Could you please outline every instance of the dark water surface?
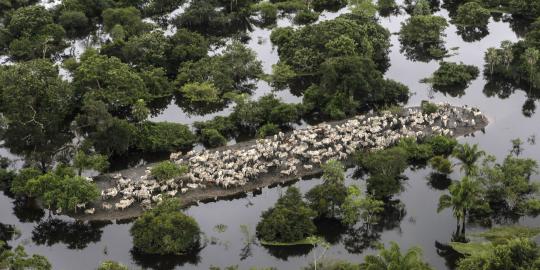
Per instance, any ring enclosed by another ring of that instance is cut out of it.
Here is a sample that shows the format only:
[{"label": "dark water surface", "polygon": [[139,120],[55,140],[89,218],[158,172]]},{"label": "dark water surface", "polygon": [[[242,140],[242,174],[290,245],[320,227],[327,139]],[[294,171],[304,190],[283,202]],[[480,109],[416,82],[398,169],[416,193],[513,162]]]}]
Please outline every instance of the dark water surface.
[{"label": "dark water surface", "polygon": [[[47,256],[56,270],[95,269],[101,260],[111,259],[126,264],[132,269],[148,268],[161,269],[207,269],[212,265],[220,266],[239,265],[242,270],[253,266],[266,267],[273,266],[279,269],[298,269],[308,264],[313,256],[309,247],[269,249],[248,241],[253,237],[261,212],[273,205],[284,188],[277,187],[263,189],[260,195],[206,204],[189,208],[186,212],[197,220],[209,242],[197,255],[179,258],[149,257],[140,256],[131,252],[130,222],[116,223],[78,224],[68,218],[55,216],[49,218],[47,212],[22,210],[21,206],[5,195],[0,195],[0,223],[17,225],[21,232],[21,237],[9,243],[13,245],[23,244],[29,253],[38,253]],[[431,186],[427,179],[431,169],[407,170],[406,175],[409,179],[405,184],[405,191],[397,197],[403,204],[406,210],[392,214],[377,233],[364,233],[360,230],[344,232],[337,224],[324,224],[320,226],[332,245],[325,258],[345,259],[359,263],[363,256],[375,252],[369,246],[370,239],[376,239],[383,243],[396,240],[404,249],[416,245],[423,249],[425,258],[435,269],[450,269],[442,251],[436,248],[450,241],[455,227],[455,220],[448,209],[438,214],[436,210],[439,196],[444,192]],[[486,81],[481,77],[473,82],[462,97],[455,98],[439,93],[431,93],[427,85],[419,83],[420,79],[430,76],[438,66],[437,62],[425,63],[408,61],[399,51],[399,42],[394,34],[392,38],[391,66],[386,76],[409,86],[414,93],[408,105],[419,105],[422,100],[431,98],[435,102],[444,101],[457,105],[464,104],[479,107],[489,118],[491,123],[484,131],[465,138],[459,138],[460,142],[478,143],[483,149],[502,160],[511,147],[510,140],[519,137],[526,142],[528,137],[540,134],[538,113],[526,118],[521,110],[527,99],[526,91],[517,91],[504,99],[496,96],[488,97],[483,91]],[[453,25],[447,29],[447,48],[459,47],[458,54],[449,60],[478,66],[482,70],[484,53],[488,47],[498,46],[503,39],[515,41],[517,37],[507,23],[492,21],[489,25],[490,34],[479,42],[465,44]],[[277,63],[277,56],[269,40],[270,30],[255,29],[249,46],[256,51],[263,62],[265,71],[270,72],[272,64]],[[207,119],[213,116],[189,116],[173,103],[160,115],[153,119],[159,121],[171,121],[190,124],[194,121]],[[394,33],[399,31],[400,24],[407,16],[381,18],[381,23]],[[540,146],[526,143],[523,156],[540,160]],[[304,192],[320,182],[320,178],[293,183]],[[523,218],[519,223],[534,226],[540,226],[540,218]],[[261,82],[254,98],[271,91],[267,83]],[[276,93],[289,102],[301,101],[286,91]],[[366,184],[361,180],[352,180],[353,169],[347,172],[347,182],[361,185]],[[213,229],[218,224],[224,224],[227,228],[224,233]],[[245,224],[249,230],[248,235],[239,228]],[[227,115],[229,111],[225,110],[216,114]],[[337,14],[327,14],[326,18],[332,18]],[[447,17],[446,11],[440,11],[441,15]],[[526,104],[534,104],[534,99]],[[482,229],[473,227],[468,230]],[[459,177],[455,172],[454,179]]]}]

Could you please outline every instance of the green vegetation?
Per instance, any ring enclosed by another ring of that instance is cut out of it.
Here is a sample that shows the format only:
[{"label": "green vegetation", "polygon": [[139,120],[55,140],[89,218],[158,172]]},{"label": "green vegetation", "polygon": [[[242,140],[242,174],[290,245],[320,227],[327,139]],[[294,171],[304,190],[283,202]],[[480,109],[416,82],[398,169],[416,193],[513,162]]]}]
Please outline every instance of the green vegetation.
[{"label": "green vegetation", "polygon": [[402,255],[399,245],[393,241],[388,249],[381,247],[378,255],[367,255],[364,260],[364,262],[360,264],[360,269],[371,270],[395,269],[412,270],[428,270],[433,269],[428,264],[423,261],[421,248],[412,248],[408,250]]},{"label": "green vegetation", "polygon": [[48,260],[43,256],[39,255],[35,255],[29,256],[26,252],[23,246],[19,246],[12,250],[5,247],[4,243],[0,240],[0,268],[4,269],[23,270],[27,269],[42,270],[51,270],[52,267]]},{"label": "green vegetation", "polygon": [[340,214],[340,208],[347,196],[347,189],[344,183],[345,178],[343,165],[338,160],[331,160],[322,165],[323,173],[322,177],[324,181],[323,184],[316,186],[307,192],[305,196],[311,208],[316,211],[318,217],[335,217]]},{"label": "green vegetation", "polygon": [[185,166],[181,166],[174,163],[170,161],[164,161],[159,163],[152,167],[151,171],[151,175],[159,181],[161,182],[167,180],[176,178],[187,172],[187,168]]},{"label": "green vegetation", "polygon": [[184,254],[198,248],[200,244],[200,230],[196,221],[192,218],[186,215],[181,212],[180,201],[177,199],[166,199],[156,207],[146,212],[135,221],[130,231],[133,238],[134,247],[141,252],[152,254]]},{"label": "green vegetation", "polygon": [[297,188],[289,187],[286,192],[276,203],[273,207],[263,212],[261,221],[257,225],[256,229],[258,238],[265,243],[278,244],[293,243],[304,240],[309,236],[315,233],[316,228],[312,220],[316,213],[308,207],[306,203],[302,200],[302,196]]},{"label": "green vegetation", "polygon": [[447,93],[453,97],[460,97],[465,94],[465,90],[471,81],[477,78],[480,70],[475,66],[467,65],[460,63],[460,64],[442,61],[439,67],[433,74],[432,77],[423,79],[421,82],[428,83],[432,86],[435,91],[439,91],[446,94]]},{"label": "green vegetation", "polygon": [[128,268],[122,264],[120,264],[120,263],[108,260],[101,263],[97,270],[128,270]]},{"label": "green vegetation", "polygon": [[441,59],[446,55],[447,51],[444,45],[444,31],[448,26],[447,21],[442,17],[431,15],[414,15],[408,18],[402,25],[399,34],[399,40],[401,43],[401,47],[400,51],[404,53],[410,59],[414,61],[428,62],[433,59]]},{"label": "green vegetation", "polygon": [[77,176],[74,169],[66,166],[58,166],[55,170],[44,174],[35,169],[30,168],[22,170],[14,179],[11,188],[12,192],[19,195],[25,195],[31,197],[37,198],[49,209],[60,209],[66,211],[72,211],[77,212],[77,204],[85,204],[93,201],[98,198],[100,194],[96,185],[82,177]]}]

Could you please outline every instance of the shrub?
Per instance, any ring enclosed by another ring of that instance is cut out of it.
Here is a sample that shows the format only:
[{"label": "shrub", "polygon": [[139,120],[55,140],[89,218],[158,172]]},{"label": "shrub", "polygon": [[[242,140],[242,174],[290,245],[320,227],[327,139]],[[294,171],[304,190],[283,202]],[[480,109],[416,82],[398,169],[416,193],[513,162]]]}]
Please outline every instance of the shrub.
[{"label": "shrub", "polygon": [[440,135],[436,135],[438,136],[433,136],[426,139],[425,142],[431,146],[434,155],[448,156],[452,153],[454,149],[457,144],[457,140],[453,138]]},{"label": "shrub", "polygon": [[319,17],[319,13],[310,10],[304,9],[300,10],[299,10],[294,18],[294,22],[297,24],[309,24],[317,21]]},{"label": "shrub", "polygon": [[442,156],[436,156],[432,158],[431,158],[429,162],[432,168],[443,174],[450,174],[452,171],[452,165],[450,161],[446,158]]},{"label": "shrub", "polygon": [[278,134],[280,130],[278,126],[272,123],[267,123],[258,129],[257,133],[257,137],[260,138],[262,138],[273,135]]},{"label": "shrub", "polygon": [[187,171],[187,167],[178,165],[170,161],[164,161],[155,165],[151,170],[151,175],[159,181],[163,181],[175,178],[180,176]]},{"label": "shrub", "polygon": [[136,220],[130,231],[135,249],[148,254],[159,254],[163,255],[170,254],[184,254],[199,247],[200,243],[200,229],[198,224],[193,218],[186,215],[181,212],[180,201],[177,199],[166,199],[155,208],[146,212]]},{"label": "shrub", "polygon": [[432,83],[434,88],[457,87],[466,87],[470,82],[478,77],[479,73],[479,69],[475,66],[471,65],[459,64],[451,62],[441,62],[440,67],[436,70],[431,78],[424,80]]},{"label": "shrub", "polygon": [[210,120],[202,122],[194,122],[193,126],[200,132],[204,129],[215,129],[221,134],[227,137],[228,137],[232,136],[235,132],[236,131],[236,127],[234,123],[231,119],[232,118],[221,116],[217,116]]},{"label": "shrub", "polygon": [[411,137],[407,137],[409,138],[404,138],[399,141],[398,146],[404,149],[407,153],[409,163],[416,164],[423,164],[429,160],[433,155],[433,151],[430,144],[418,144],[416,139]]},{"label": "shrub", "polygon": [[139,128],[137,136],[136,148],[146,152],[171,152],[192,147],[196,140],[196,136],[189,130],[188,126],[181,124],[166,122],[160,122],[156,123],[152,122],[143,122]]},{"label": "shrub", "polygon": [[312,219],[315,215],[314,211],[310,209],[302,199],[301,195],[298,189],[290,186],[283,197],[279,198],[275,206],[263,212],[262,219],[257,225],[256,229],[258,237],[262,240],[268,242],[274,242],[289,243],[303,240],[317,231]]},{"label": "shrub", "polygon": [[208,147],[216,147],[223,146],[227,144],[227,140],[220,132],[215,129],[203,129],[201,132],[201,140],[204,145]]},{"label": "shrub", "polygon": [[128,270],[128,268],[126,266],[114,261],[107,260],[107,261],[102,262],[97,270]]},{"label": "shrub", "polygon": [[421,104],[421,109],[424,114],[430,114],[434,113],[438,111],[438,107],[436,104],[426,101],[422,101]]},{"label": "shrub", "polygon": [[191,102],[196,102],[211,103],[220,101],[219,91],[213,83],[205,82],[199,83],[198,81],[193,83],[188,83],[183,86],[180,91],[185,99]]}]

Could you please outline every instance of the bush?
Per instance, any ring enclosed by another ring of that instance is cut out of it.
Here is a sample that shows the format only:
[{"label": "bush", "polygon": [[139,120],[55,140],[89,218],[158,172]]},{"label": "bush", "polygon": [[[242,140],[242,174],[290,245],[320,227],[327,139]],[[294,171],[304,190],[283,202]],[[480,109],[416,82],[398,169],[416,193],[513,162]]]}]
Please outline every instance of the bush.
[{"label": "bush", "polygon": [[259,128],[257,132],[257,136],[258,138],[262,138],[273,135],[278,134],[280,131],[279,127],[276,125],[272,123],[268,123]]},{"label": "bush", "polygon": [[421,109],[424,114],[430,114],[434,113],[438,111],[438,107],[436,104],[426,101],[422,101],[421,104]]},{"label": "bush", "polygon": [[312,219],[315,215],[314,211],[310,209],[302,199],[301,195],[298,189],[290,186],[283,197],[279,198],[274,207],[263,212],[262,219],[257,225],[256,229],[257,235],[260,239],[266,242],[271,242],[290,243],[303,240],[317,231]]},{"label": "bush", "polygon": [[446,158],[442,156],[436,156],[432,158],[431,158],[429,162],[432,168],[438,171],[439,173],[444,174],[450,174],[452,171],[452,165],[450,161]]},{"label": "bush", "polygon": [[203,129],[201,132],[201,141],[205,146],[210,147],[216,147],[223,146],[227,144],[227,140],[220,132],[215,129]]},{"label": "bush", "polygon": [[128,270],[128,268],[126,266],[114,261],[107,260],[107,261],[102,262],[97,270]]},{"label": "bush", "polygon": [[190,102],[212,103],[220,101],[219,91],[213,83],[205,82],[199,83],[198,81],[193,83],[188,83],[182,86],[180,90],[184,98],[185,98]]},{"label": "bush", "polygon": [[186,149],[191,148],[196,141],[196,136],[189,130],[188,126],[181,124],[165,122],[160,122],[156,123],[152,122],[144,122],[139,128],[137,136],[136,148],[146,152],[172,152],[181,149]]},{"label": "bush", "polygon": [[180,201],[177,199],[166,199],[155,208],[146,212],[136,220],[130,231],[135,249],[148,254],[158,254],[162,255],[171,254],[184,254],[200,247],[200,229],[198,224],[193,218],[186,215],[181,212]]},{"label": "bush", "polygon": [[433,151],[433,154],[436,155],[447,156],[451,154],[457,144],[457,140],[453,138],[440,135],[436,135],[438,136],[433,136],[426,139],[425,143],[430,145]]},{"label": "bush", "polygon": [[155,165],[151,170],[151,175],[159,181],[164,181],[175,178],[180,176],[187,171],[187,167],[178,165],[170,161],[164,161]]},{"label": "bush", "polygon": [[218,131],[218,132],[226,137],[230,137],[231,136],[235,133],[236,129],[236,127],[232,120],[228,117],[221,116],[217,116],[210,120],[202,122],[194,122],[193,126],[200,132],[204,129],[213,129]]},{"label": "bush", "polygon": [[294,18],[294,22],[297,24],[309,24],[317,21],[319,17],[319,13],[310,10],[304,9],[300,10],[299,10]]},{"label": "bush", "polygon": [[451,62],[441,62],[439,68],[436,70],[431,78],[424,80],[432,83],[433,87],[437,89],[438,88],[461,87],[466,87],[470,82],[478,77],[479,73],[479,69],[475,66],[471,65],[459,64]]},{"label": "bush", "polygon": [[404,149],[407,153],[409,163],[414,164],[425,164],[433,155],[433,151],[430,144],[418,144],[416,139],[411,137],[407,137],[409,138],[404,138],[399,141],[398,146]]}]

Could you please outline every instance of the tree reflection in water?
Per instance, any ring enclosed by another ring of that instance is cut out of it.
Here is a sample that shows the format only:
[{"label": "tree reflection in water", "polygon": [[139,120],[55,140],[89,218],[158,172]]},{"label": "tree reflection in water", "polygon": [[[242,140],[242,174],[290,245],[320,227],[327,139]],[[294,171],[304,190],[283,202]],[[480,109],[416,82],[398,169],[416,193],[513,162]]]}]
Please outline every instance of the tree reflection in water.
[{"label": "tree reflection in water", "polygon": [[102,229],[112,222],[92,222],[70,221],[66,221],[55,218],[49,218],[37,224],[37,225],[32,232],[32,241],[38,245],[44,245],[51,246],[60,243],[66,244],[68,249],[84,249],[91,243],[95,243],[100,242],[103,231]]},{"label": "tree reflection in water", "polygon": [[143,269],[150,269],[171,270],[185,265],[186,264],[190,264],[196,266],[201,260],[199,253],[200,249],[186,254],[180,255],[155,255],[142,253],[138,251],[134,250],[130,251],[133,261]]}]

